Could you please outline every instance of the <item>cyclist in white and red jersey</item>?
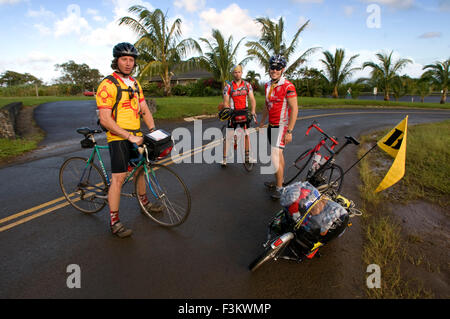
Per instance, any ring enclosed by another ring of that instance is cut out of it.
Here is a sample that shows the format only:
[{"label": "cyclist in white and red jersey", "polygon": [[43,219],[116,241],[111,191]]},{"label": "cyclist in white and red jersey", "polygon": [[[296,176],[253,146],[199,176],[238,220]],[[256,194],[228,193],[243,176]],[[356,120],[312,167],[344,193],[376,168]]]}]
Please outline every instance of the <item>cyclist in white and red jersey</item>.
[{"label": "cyclist in white and red jersey", "polygon": [[298,112],[297,94],[294,85],[283,76],[287,63],[284,57],[280,55],[276,55],[271,57],[269,61],[270,67],[269,73],[271,81],[265,84],[266,108],[264,109],[260,127],[263,127],[267,118],[269,122],[268,133],[268,138],[271,145],[272,162],[275,166],[276,170],[275,176],[276,182],[266,182],[265,185],[270,188],[276,187],[276,191],[272,196],[273,199],[279,199],[282,188],[284,177],[284,169],[285,165],[283,151],[286,145],[292,141],[292,134],[297,120]]},{"label": "cyclist in white and red jersey", "polygon": [[[248,105],[250,99],[251,114],[254,119],[256,115],[256,101],[254,97],[252,85],[242,79],[243,70],[241,65],[238,65],[233,68],[232,73],[234,79],[231,83],[227,83],[224,88],[223,95],[223,101],[224,107],[228,107],[232,109],[235,114],[241,113],[246,114],[249,108]],[[239,125],[243,126],[245,130],[245,161],[249,161],[249,138],[247,130],[246,130],[251,122],[244,123],[243,125],[233,123],[233,119],[231,118],[228,123],[228,128],[232,128],[236,129]],[[223,149],[223,157],[222,166],[225,167],[226,165],[227,152],[229,141],[232,137],[232,130],[227,130],[227,135],[224,140]]]}]

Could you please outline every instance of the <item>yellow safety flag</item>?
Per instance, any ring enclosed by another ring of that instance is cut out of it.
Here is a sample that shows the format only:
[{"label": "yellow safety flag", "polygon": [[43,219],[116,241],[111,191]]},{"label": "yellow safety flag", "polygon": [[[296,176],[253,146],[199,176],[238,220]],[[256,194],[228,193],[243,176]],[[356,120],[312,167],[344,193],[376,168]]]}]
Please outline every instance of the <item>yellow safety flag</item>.
[{"label": "yellow safety flag", "polygon": [[384,151],[394,158],[394,162],[388,172],[375,191],[376,193],[384,190],[390,187],[399,181],[403,177],[405,172],[406,150],[407,133],[407,129],[408,115],[398,125],[385,136],[378,141],[377,145]]}]

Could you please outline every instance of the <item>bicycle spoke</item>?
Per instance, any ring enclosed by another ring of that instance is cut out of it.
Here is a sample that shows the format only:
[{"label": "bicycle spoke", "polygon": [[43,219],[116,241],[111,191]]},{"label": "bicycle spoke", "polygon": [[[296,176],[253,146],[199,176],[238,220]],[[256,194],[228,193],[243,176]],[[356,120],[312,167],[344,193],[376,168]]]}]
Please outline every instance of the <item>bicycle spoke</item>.
[{"label": "bicycle spoke", "polygon": [[[162,165],[154,164],[147,169],[147,174],[143,169],[138,178],[139,180],[144,179],[143,185],[145,185],[145,193],[148,199],[152,203],[152,207],[161,207],[163,212],[153,211],[151,207],[147,210],[138,197],[142,209],[149,217],[159,224],[165,226],[175,226],[179,225],[185,221],[190,211],[190,196],[188,190],[180,178],[172,170]],[[138,188],[140,187],[137,182],[136,187],[136,193],[140,194]]]},{"label": "bicycle spoke", "polygon": [[87,159],[78,157],[74,157],[65,161],[61,167],[59,177],[61,189],[69,203],[75,208],[85,213],[94,213],[100,211],[106,204],[106,192],[107,188],[105,178],[97,167],[93,163],[87,164]]}]

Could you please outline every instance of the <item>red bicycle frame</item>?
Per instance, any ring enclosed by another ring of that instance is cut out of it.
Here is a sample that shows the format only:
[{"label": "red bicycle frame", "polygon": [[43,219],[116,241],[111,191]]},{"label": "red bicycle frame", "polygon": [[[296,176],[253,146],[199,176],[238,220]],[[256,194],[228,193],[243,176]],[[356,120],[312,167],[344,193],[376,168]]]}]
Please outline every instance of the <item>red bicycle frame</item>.
[{"label": "red bicycle frame", "polygon": [[[326,148],[329,153],[334,153],[334,150],[335,146],[339,144],[335,138],[331,137],[327,134],[317,125],[316,126],[316,122],[313,122],[308,128],[305,135],[308,136],[312,128],[314,128],[319,131],[319,132],[325,136],[308,154],[313,153],[318,153],[322,146]],[[332,144],[329,148],[326,144],[327,139],[331,140]],[[328,156],[324,156],[325,160],[328,160],[329,158]]]}]

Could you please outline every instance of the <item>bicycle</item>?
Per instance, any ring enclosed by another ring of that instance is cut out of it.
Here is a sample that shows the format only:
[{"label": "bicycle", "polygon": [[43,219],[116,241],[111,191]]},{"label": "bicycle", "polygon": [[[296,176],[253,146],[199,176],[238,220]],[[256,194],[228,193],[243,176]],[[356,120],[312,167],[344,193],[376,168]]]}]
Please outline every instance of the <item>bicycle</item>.
[{"label": "bicycle", "polygon": [[[166,166],[154,162],[168,155],[167,151],[163,154],[157,154],[145,143],[139,148],[140,158],[130,161],[127,177],[123,184],[121,196],[137,199],[142,212],[159,225],[170,227],[178,226],[185,222],[191,210],[191,199],[189,191],[182,179],[172,170]],[[109,146],[98,146],[93,135],[103,133],[101,130],[92,130],[88,128],[81,128],[76,131],[85,136],[81,143],[82,148],[93,148],[89,158],[77,157],[68,158],[61,166],[59,174],[60,187],[67,201],[76,209],[87,214],[92,214],[101,211],[107,203],[107,196],[110,183],[110,179],[107,173],[99,150],[108,150]],[[149,201],[162,205],[164,209],[163,213],[148,211],[137,194],[146,195]],[[101,170],[94,162],[97,155]],[[126,191],[131,186],[132,190]]]},{"label": "bicycle", "polygon": [[[241,154],[241,161],[243,158],[243,163],[244,167],[247,172],[252,172],[255,162],[252,156],[250,156],[252,148],[250,142],[250,132],[251,126],[247,127],[249,125],[248,120],[247,110],[243,111],[236,111],[234,109],[230,119],[236,129],[228,127],[228,124],[223,125],[221,130],[224,137],[224,142],[228,137],[227,130],[233,130],[233,144],[234,150],[237,150],[239,146],[243,151]],[[244,147],[245,143],[245,136],[248,136],[248,144],[249,154],[247,155]],[[257,125],[257,120],[256,116],[253,116],[253,120]],[[225,157],[228,154],[224,154]]]},{"label": "bicycle", "polygon": [[[286,182],[282,183],[284,187],[292,183],[304,172],[307,167],[309,167],[305,177],[298,180],[304,180],[309,182],[321,192],[332,191],[339,193],[342,187],[344,174],[342,167],[336,164],[335,161],[336,156],[349,144],[359,145],[359,142],[353,137],[349,136],[345,136],[346,142],[336,151],[333,149],[339,144],[336,137],[331,137],[320,128],[318,122],[314,121],[305,132],[307,137],[313,127],[320,132],[323,136],[317,145],[312,148],[308,149],[301,154],[287,170],[286,175]],[[323,146],[326,149],[331,156],[322,156],[319,152]],[[331,141],[331,145],[327,146],[327,141]]]},{"label": "bicycle", "polygon": [[308,221],[307,219],[309,212],[305,213],[300,221],[294,221],[291,217],[289,211],[285,208],[276,213],[269,223],[267,233],[267,240],[263,245],[264,251],[251,262],[248,267],[252,272],[268,261],[274,259],[276,262],[279,258],[297,262],[301,262],[306,259],[311,259],[317,256],[321,256],[318,252],[319,248],[326,245],[331,241],[342,236],[348,227],[352,226],[351,218],[363,215],[362,211],[355,208],[354,202],[342,196],[334,194],[330,199],[338,203],[345,209],[346,213],[335,220],[327,232],[323,235],[311,230],[307,228]]}]

